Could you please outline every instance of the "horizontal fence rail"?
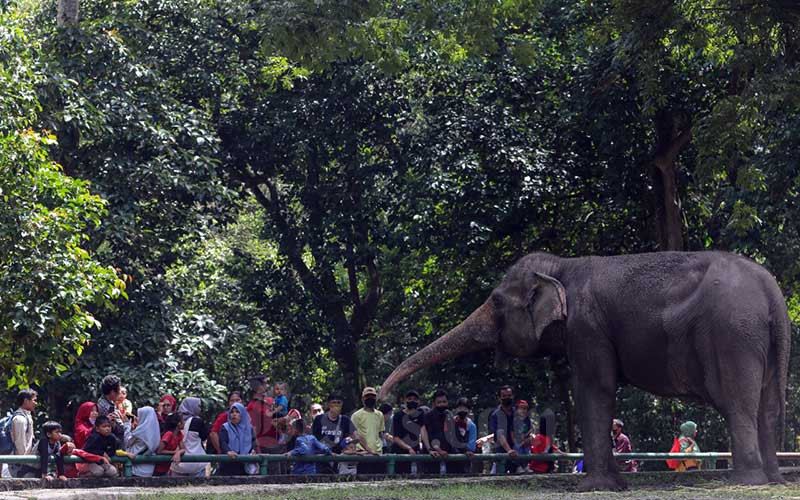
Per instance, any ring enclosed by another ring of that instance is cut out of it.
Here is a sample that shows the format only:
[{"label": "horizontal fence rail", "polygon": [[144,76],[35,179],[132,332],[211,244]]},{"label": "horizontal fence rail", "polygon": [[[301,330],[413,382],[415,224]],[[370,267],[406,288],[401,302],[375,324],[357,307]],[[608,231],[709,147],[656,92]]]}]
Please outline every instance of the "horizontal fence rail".
[{"label": "horizontal fence rail", "polygon": [[[259,463],[259,475],[269,475],[269,463],[337,463],[341,462],[372,463],[385,463],[387,467],[386,475],[395,475],[395,465],[400,462],[428,463],[433,462],[493,462],[498,465],[497,470],[502,474],[508,461],[523,464],[532,460],[548,462],[565,461],[577,461],[585,458],[583,453],[541,454],[519,455],[515,459],[506,454],[451,454],[444,457],[436,457],[423,453],[414,455],[400,454],[366,455],[316,455],[288,457],[284,454],[264,454],[242,455],[232,457],[225,454],[193,455],[183,455],[180,462],[199,463]],[[703,452],[701,453],[627,453],[613,454],[616,460],[654,461],[672,459],[682,460],[693,459],[732,459],[731,452]],[[132,464],[147,464],[168,463],[173,461],[172,455],[141,455],[133,458],[115,456],[110,458],[112,463],[122,463],[124,477],[132,477]],[[0,455],[0,463],[37,465],[40,461],[37,455]],[[779,460],[800,460],[800,452],[780,452],[776,454]],[[65,456],[64,461],[69,464],[86,463],[82,458],[75,456]]]}]

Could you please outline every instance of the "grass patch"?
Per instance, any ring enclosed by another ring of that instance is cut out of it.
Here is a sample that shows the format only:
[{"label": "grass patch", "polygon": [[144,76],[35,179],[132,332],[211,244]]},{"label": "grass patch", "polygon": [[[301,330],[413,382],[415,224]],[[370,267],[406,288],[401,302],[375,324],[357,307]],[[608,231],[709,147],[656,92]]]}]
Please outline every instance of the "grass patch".
[{"label": "grass patch", "polygon": [[[277,490],[266,486],[241,492],[214,494],[210,493],[158,494],[158,500],[240,500],[248,498],[272,497],[291,500],[309,499],[314,500],[404,500],[408,499],[431,500],[511,500],[520,499],[543,500],[565,500],[573,498],[590,500],[619,499],[662,500],[713,500],[722,499],[745,500],[780,499],[800,499],[800,484],[794,482],[784,486],[743,487],[726,485],[722,483],[710,483],[701,486],[679,487],[667,490],[639,488],[620,493],[599,492],[582,494],[571,492],[535,489],[518,483],[505,485],[495,483],[491,484],[393,485],[378,482],[371,485],[338,485],[317,487],[301,486]],[[142,499],[155,500],[155,496],[142,496]]]}]

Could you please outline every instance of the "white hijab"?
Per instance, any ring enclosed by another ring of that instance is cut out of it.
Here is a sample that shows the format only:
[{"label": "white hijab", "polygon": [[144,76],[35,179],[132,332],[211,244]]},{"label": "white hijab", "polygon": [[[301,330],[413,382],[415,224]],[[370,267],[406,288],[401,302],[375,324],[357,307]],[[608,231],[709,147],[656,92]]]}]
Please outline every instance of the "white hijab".
[{"label": "white hijab", "polygon": [[132,431],[132,435],[138,438],[147,445],[149,452],[156,453],[158,449],[161,437],[159,424],[155,410],[149,406],[145,406],[138,409],[137,415],[139,421],[137,427]]}]

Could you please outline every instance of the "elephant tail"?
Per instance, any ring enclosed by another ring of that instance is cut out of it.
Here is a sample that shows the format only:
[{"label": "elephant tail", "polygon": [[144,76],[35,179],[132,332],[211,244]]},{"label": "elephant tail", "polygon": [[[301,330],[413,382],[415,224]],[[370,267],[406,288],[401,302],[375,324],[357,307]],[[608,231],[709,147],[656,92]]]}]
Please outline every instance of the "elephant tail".
[{"label": "elephant tail", "polygon": [[785,433],[786,403],[788,380],[788,373],[791,343],[791,325],[786,304],[781,293],[777,299],[773,305],[771,330],[771,335],[772,347],[776,353],[778,383],[780,408],[779,433],[778,449],[781,449],[784,441]]}]

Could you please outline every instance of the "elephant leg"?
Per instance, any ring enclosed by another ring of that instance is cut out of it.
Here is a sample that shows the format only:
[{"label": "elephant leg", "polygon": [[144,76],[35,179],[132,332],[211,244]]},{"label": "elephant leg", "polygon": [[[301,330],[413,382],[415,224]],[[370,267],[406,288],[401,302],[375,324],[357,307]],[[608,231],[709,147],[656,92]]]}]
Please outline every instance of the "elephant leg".
[{"label": "elephant leg", "polygon": [[[761,398],[762,376],[754,376],[763,372],[763,364],[756,359],[736,359],[731,356],[727,360],[717,363],[717,369],[709,371],[706,387],[715,405],[726,419],[731,439],[734,468],[733,480],[739,484],[748,485],[766,484],[768,480],[764,470],[759,447],[759,434],[758,417]],[[750,377],[742,377],[742,374],[754,374]]]},{"label": "elephant leg", "polygon": [[614,402],[617,386],[617,376],[616,355],[610,345],[605,348],[593,345],[591,353],[570,353],[570,360],[573,365],[573,380],[580,426],[584,445],[586,476],[578,486],[579,491],[609,490],[614,491],[626,489],[628,485],[622,477],[614,460],[611,447],[610,427],[613,416]]},{"label": "elephant leg", "polygon": [[780,472],[776,454],[782,438],[780,434],[781,427],[780,414],[781,397],[776,376],[773,376],[762,389],[760,410],[758,417],[758,434],[761,456],[764,466],[764,470],[770,483],[786,483]]}]

